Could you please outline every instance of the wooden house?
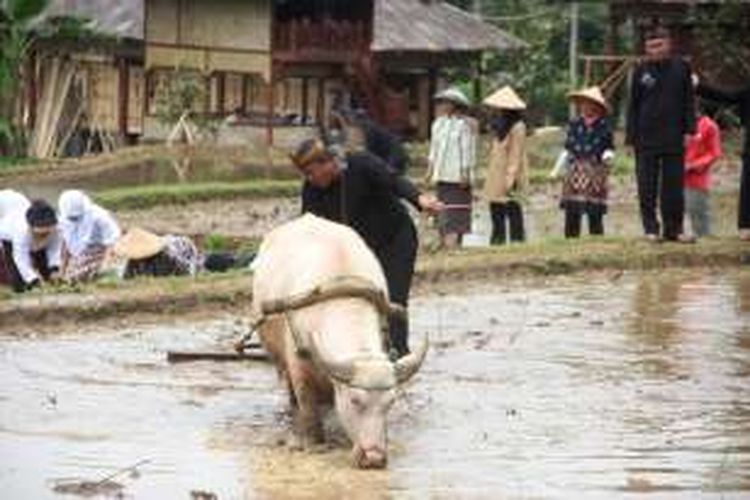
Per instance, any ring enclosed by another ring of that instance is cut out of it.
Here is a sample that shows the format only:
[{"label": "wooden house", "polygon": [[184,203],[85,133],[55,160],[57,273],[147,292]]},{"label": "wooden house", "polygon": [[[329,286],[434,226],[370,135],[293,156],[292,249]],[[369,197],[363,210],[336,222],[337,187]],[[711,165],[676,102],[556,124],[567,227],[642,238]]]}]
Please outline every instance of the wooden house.
[{"label": "wooden house", "polygon": [[[261,131],[271,141],[275,130],[326,123],[328,111],[339,101],[355,101],[366,108],[374,119],[399,132],[427,137],[432,116],[431,96],[443,85],[442,77],[448,69],[461,69],[479,79],[483,50],[515,50],[524,46],[522,41],[441,0],[53,0],[53,12],[90,18],[101,31],[114,35],[110,42],[93,51],[71,46],[70,57],[88,61],[89,87],[86,117],[115,135],[163,138],[167,132],[156,116],[160,93],[179,72],[195,72],[205,84],[202,114],[221,119],[231,115],[234,126]],[[37,103],[29,98],[29,114],[38,114]]]}]

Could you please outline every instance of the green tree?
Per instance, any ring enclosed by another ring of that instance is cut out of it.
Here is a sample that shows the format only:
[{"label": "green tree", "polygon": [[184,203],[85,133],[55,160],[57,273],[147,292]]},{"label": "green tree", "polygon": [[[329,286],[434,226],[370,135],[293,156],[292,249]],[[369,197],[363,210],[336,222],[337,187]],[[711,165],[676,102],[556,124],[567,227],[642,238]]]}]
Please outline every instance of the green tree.
[{"label": "green tree", "polygon": [[22,149],[22,132],[16,120],[16,104],[22,78],[22,68],[29,48],[33,40],[33,30],[40,16],[47,7],[49,0],[0,0],[0,153],[4,155],[18,154]]},{"label": "green tree", "polygon": [[[520,91],[529,104],[529,117],[534,124],[559,123],[566,120],[568,107],[565,95],[570,89],[568,45],[570,33],[569,3],[549,0],[482,0],[479,4],[483,19],[516,36],[528,44],[527,49],[509,54],[491,53],[486,56],[486,65],[489,87],[509,84]],[[606,2],[582,2],[580,6],[579,25],[579,53],[598,53],[603,52],[608,12]],[[471,0],[453,0],[454,4],[469,10],[477,4]]]}]

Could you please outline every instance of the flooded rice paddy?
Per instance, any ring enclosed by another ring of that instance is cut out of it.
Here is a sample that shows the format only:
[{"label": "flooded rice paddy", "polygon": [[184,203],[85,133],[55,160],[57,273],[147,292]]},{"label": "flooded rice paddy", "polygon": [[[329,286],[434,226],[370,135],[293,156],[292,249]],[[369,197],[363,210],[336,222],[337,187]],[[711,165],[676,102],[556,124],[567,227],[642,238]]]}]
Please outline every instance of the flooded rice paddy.
[{"label": "flooded rice paddy", "polygon": [[178,319],[19,338],[6,330],[0,339],[0,497],[14,499],[57,498],[81,480],[97,485],[102,496],[155,499],[224,498],[607,498],[750,498],[750,269],[718,271],[610,274],[464,286],[455,293],[416,297],[411,310],[414,337],[429,331],[433,349],[422,371],[405,390],[390,415],[390,464],[385,471],[352,470],[345,447],[304,452],[288,450],[281,442],[288,425],[285,395],[270,365],[208,362],[168,365],[165,351],[227,348],[237,335],[234,317],[224,316],[197,321]]}]

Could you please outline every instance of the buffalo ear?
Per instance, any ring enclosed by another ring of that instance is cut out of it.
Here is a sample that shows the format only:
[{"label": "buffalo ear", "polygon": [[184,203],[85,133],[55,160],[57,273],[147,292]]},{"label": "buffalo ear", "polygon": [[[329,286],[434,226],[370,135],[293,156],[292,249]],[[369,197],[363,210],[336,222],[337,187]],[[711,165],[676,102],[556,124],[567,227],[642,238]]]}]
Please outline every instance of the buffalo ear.
[{"label": "buffalo ear", "polygon": [[427,336],[425,336],[424,340],[417,351],[409,354],[399,359],[394,365],[395,373],[398,384],[403,384],[413,377],[420,369],[426,357],[429,345],[429,341]]}]

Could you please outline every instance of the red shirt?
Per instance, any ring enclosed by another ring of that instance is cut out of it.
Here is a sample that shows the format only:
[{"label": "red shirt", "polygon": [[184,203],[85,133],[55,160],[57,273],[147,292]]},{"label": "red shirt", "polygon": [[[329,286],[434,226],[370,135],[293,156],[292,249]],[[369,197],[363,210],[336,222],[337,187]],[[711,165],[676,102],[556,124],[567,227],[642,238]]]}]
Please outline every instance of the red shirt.
[{"label": "red shirt", "polygon": [[685,187],[699,190],[708,191],[710,186],[710,168],[722,155],[720,140],[720,132],[716,123],[710,118],[706,116],[700,116],[696,126],[696,133],[689,139],[685,151]]}]

